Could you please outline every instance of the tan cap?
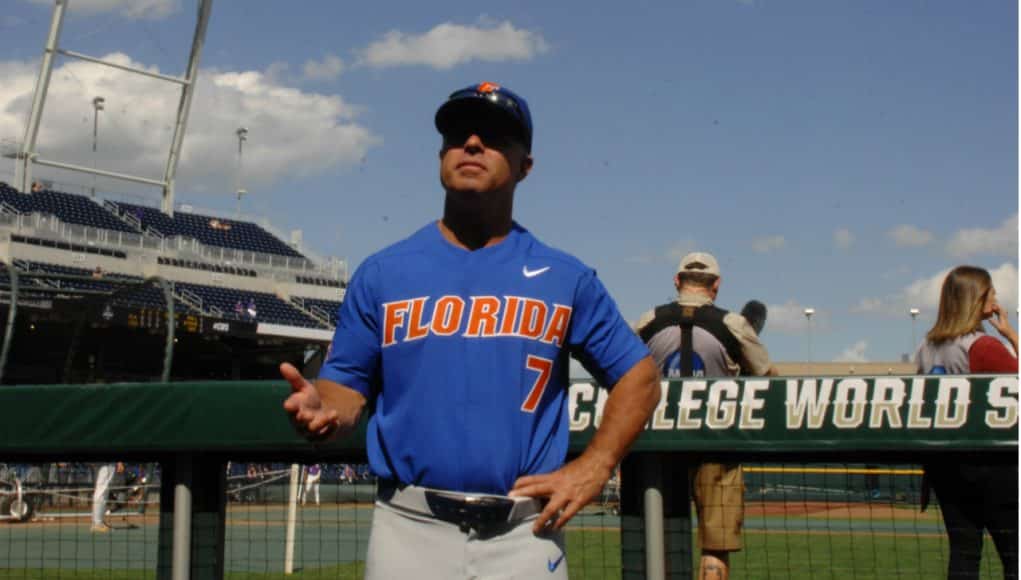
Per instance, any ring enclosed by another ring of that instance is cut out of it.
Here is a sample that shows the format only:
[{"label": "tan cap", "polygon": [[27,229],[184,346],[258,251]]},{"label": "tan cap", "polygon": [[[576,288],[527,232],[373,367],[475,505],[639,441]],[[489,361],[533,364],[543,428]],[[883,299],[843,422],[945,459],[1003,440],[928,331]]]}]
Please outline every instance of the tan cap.
[{"label": "tan cap", "polygon": [[711,254],[703,252],[693,252],[684,256],[681,261],[678,268],[678,273],[695,273],[697,272],[720,276],[720,269],[716,260]]}]

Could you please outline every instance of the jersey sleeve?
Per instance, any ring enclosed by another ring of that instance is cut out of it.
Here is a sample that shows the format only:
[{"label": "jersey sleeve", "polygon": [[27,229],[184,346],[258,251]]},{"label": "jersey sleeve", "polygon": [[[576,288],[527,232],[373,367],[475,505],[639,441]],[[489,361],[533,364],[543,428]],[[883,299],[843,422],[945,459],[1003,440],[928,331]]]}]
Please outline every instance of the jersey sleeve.
[{"label": "jersey sleeve", "polygon": [[1017,358],[1011,355],[1003,343],[991,336],[983,336],[974,342],[969,350],[969,362],[971,373],[1017,373],[1019,368]]},{"label": "jersey sleeve", "polygon": [[378,282],[378,267],[375,262],[365,263],[357,270],[352,278],[339,311],[338,322],[327,359],[320,370],[319,378],[338,383],[356,390],[369,399],[379,369],[380,345],[377,300],[374,291]]},{"label": "jersey sleeve", "polygon": [[568,345],[571,352],[598,382],[608,388],[612,388],[628,370],[649,354],[647,347],[629,326],[621,315],[615,303],[594,272],[590,271],[580,282],[576,292]]}]

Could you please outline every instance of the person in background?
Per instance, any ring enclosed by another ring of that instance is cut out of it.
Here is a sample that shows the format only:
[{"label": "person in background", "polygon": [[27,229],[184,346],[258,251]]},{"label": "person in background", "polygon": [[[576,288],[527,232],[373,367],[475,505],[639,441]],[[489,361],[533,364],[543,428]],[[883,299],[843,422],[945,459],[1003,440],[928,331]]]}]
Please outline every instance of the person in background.
[{"label": "person in background", "polygon": [[[937,496],[950,542],[949,579],[979,578],[984,530],[988,530],[1002,561],[1005,579],[1018,579],[1018,463],[1017,454],[989,456],[973,453],[941,453],[935,459],[926,463],[922,510],[926,507],[930,486]],[[1018,334],[1010,324],[1009,315],[998,302],[989,272],[982,268],[964,265],[953,269],[943,282],[936,322],[914,355],[919,374],[937,375],[948,374],[1018,373]],[[985,333],[983,325],[985,319],[1012,345],[1013,354],[997,339]]]},{"label": "person in background", "polygon": [[300,493],[300,504],[305,505],[309,495],[314,495],[314,499],[316,506],[320,505],[320,491],[321,469],[320,464],[313,464],[307,467],[305,481]]},{"label": "person in background", "polygon": [[[657,307],[643,315],[636,326],[636,331],[649,348],[664,378],[776,375],[765,347],[757,337],[766,321],[766,306],[753,300],[738,315],[714,306],[722,282],[720,266],[713,255],[703,252],[692,252],[683,257],[673,281],[678,294],[676,300]],[[691,488],[698,516],[698,539],[701,555],[697,577],[701,580],[726,580],[729,576],[729,554],[742,549],[742,532],[744,513],[744,481],[740,463],[703,462],[694,469],[691,479]]]},{"label": "person in background", "polygon": [[124,464],[120,462],[103,464],[97,469],[93,492],[92,515],[92,522],[91,531],[94,533],[107,533],[112,529],[105,523],[104,519],[107,512],[107,501],[109,496],[110,486],[115,474],[124,470]]}]

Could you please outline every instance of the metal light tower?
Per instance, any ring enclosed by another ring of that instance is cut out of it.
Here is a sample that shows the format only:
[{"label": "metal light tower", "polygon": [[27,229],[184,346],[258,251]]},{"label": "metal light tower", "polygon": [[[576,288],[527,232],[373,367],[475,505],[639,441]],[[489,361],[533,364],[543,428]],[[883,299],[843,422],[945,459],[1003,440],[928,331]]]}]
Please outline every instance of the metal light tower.
[{"label": "metal light tower", "polygon": [[[96,155],[98,148],[98,117],[99,112],[105,109],[104,105],[105,101],[104,97],[100,96],[95,96],[92,101],[94,112],[93,139],[92,143],[93,161],[94,168],[96,165]],[[95,198],[95,175],[93,175],[93,185],[91,189],[91,197]]]},{"label": "metal light tower", "polygon": [[237,206],[237,215],[240,219],[241,213],[241,202],[242,196],[248,192],[242,187],[243,165],[243,144],[247,139],[248,129],[244,127],[239,127],[235,132],[238,139],[238,162],[236,182]]},{"label": "metal light tower", "polygon": [[813,361],[812,350],[812,329],[811,318],[815,313],[815,309],[810,307],[805,308],[803,312],[806,318],[808,335],[808,361],[811,362]]},{"label": "metal light tower", "polygon": [[917,308],[911,307],[909,313],[912,319],[912,340],[911,349],[909,349],[909,354],[917,346],[916,327],[916,322],[917,318],[921,311]]},{"label": "metal light tower", "polygon": [[98,112],[104,110],[105,99],[101,96],[97,96],[92,101],[94,109],[94,118],[93,137],[92,150],[95,154],[97,150],[98,140]]},{"label": "metal light tower", "polygon": [[[162,211],[172,216],[174,204],[176,173],[197,78],[199,64],[212,6],[213,0],[197,0],[197,18],[191,48],[184,75],[177,77],[101,59],[62,48],[59,41],[69,0],[54,0],[54,9],[43,53],[38,80],[35,88],[24,140],[17,156],[20,169],[17,173],[18,189],[25,194],[31,189],[33,167],[39,165],[80,172],[159,187],[163,190]],[[155,179],[82,166],[40,157],[36,147],[43,111],[46,103],[55,57],[59,55],[76,59],[170,82],[180,86],[180,96],[167,164],[162,179]]]}]

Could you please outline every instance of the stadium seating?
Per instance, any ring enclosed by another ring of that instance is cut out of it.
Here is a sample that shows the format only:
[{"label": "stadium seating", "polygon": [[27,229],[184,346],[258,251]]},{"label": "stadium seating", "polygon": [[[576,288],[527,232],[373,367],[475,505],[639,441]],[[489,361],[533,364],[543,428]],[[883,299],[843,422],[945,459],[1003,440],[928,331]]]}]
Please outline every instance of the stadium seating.
[{"label": "stadium seating", "polygon": [[258,225],[253,223],[177,211],[172,218],[155,208],[119,202],[115,204],[123,214],[129,214],[139,219],[143,230],[150,228],[167,237],[178,236],[193,238],[206,245],[300,258],[302,255]]},{"label": "stadium seating", "polygon": [[257,277],[257,271],[245,268],[200,262],[175,258],[165,258],[161,256],[157,260],[159,264],[183,268],[196,269],[206,271],[249,277]]},{"label": "stadium seating", "polygon": [[300,300],[307,307],[313,306],[324,312],[328,313],[331,324],[334,328],[337,324],[337,318],[341,302],[328,300],[301,297],[297,299]]},{"label": "stadium seating", "polygon": [[101,206],[87,197],[47,190],[27,194],[23,194],[3,183],[0,187],[0,202],[12,207],[21,213],[53,214],[63,222],[96,228],[134,233],[138,232],[111,214]]},{"label": "stadium seating", "polygon": [[[66,289],[70,292],[81,290],[113,292],[126,287],[121,282],[141,282],[142,278],[137,277],[58,265],[17,260],[16,265],[23,270],[35,273],[66,275],[87,276],[93,279],[76,281],[60,280],[53,280],[48,286]],[[162,291],[159,287],[151,284],[127,291],[117,296],[114,301],[118,304],[165,309],[165,301]],[[174,307],[180,311],[186,310],[195,311],[186,304],[177,302]]]},{"label": "stadium seating", "polygon": [[[178,282],[174,287],[188,290],[201,298],[204,305],[212,305],[223,311],[224,316],[267,323],[309,328],[326,328],[326,326],[308,316],[292,305],[273,294],[228,288],[201,285]],[[255,317],[248,313],[249,304],[253,302],[255,306]]]},{"label": "stadium seating", "polygon": [[295,281],[302,284],[331,287],[342,288],[347,287],[343,281],[298,275],[295,277]]},{"label": "stadium seating", "polygon": [[81,253],[86,253],[100,255],[122,259],[126,259],[126,253],[122,251],[93,246],[88,246],[57,240],[29,237],[16,234],[12,234],[11,240],[16,243],[20,243],[58,249]]}]

